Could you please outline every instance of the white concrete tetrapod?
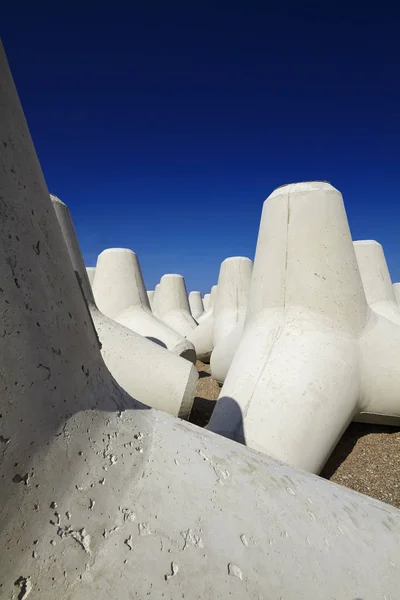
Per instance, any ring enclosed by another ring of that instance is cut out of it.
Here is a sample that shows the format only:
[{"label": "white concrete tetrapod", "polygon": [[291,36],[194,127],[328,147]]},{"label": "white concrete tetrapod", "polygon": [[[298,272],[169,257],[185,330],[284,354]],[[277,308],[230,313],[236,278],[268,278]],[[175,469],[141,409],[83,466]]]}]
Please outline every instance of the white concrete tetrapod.
[{"label": "white concrete tetrapod", "polygon": [[[326,182],[307,182],[284,186],[274,191],[264,204],[252,277],[247,315],[243,334],[209,425],[211,430],[245,443],[251,447],[303,469],[318,473],[323,466],[353,416],[364,412],[398,416],[400,412],[400,328],[372,312],[367,305],[341,194]],[[373,346],[378,360],[373,360]]]},{"label": "white concrete tetrapod", "polygon": [[[376,313],[399,325],[400,325],[400,309],[397,303],[395,292],[392,282],[382,246],[377,242],[373,240],[364,240],[354,242],[355,251],[367,302],[372,310]],[[399,415],[390,415],[377,413],[373,414],[363,412],[355,416],[354,420],[360,422],[365,422],[388,425],[398,425],[400,421]]]},{"label": "white concrete tetrapod", "polygon": [[244,323],[242,322],[236,326],[233,330],[228,333],[219,344],[215,346],[211,354],[210,363],[212,377],[221,385],[224,383],[233,360],[233,358],[238,347],[244,330]]},{"label": "white concrete tetrapod", "polygon": [[94,279],[95,275],[95,271],[96,271],[95,267],[86,267],[86,269],[89,280],[90,285],[93,286]]},{"label": "white concrete tetrapod", "polygon": [[196,320],[204,313],[204,308],[202,299],[200,291],[190,291],[188,298],[192,317]]},{"label": "white concrete tetrapod", "polygon": [[219,383],[223,383],[240,339],[246,315],[248,295],[251,279],[253,262],[247,257],[230,257],[222,262],[220,269],[217,290],[213,310],[213,343],[214,347],[210,362],[212,375]]},{"label": "white concrete tetrapod", "polygon": [[203,320],[206,320],[208,316],[212,314],[212,312],[217,292],[217,285],[213,285],[211,289],[209,296],[208,302],[206,302],[207,306],[207,308],[203,314],[199,317],[198,321],[199,325]]},{"label": "white concrete tetrapod", "polygon": [[35,600],[98,600],[160,597],[202,599],[282,597],[286,600],[346,598],[397,598],[398,589],[398,540],[400,533],[399,510],[285,465],[157,411],[144,409],[115,384],[101,358],[97,341],[63,243],[40,168],[10,74],[0,58],[0,88],[2,111],[0,152],[3,176],[0,181],[2,216],[0,226],[3,333],[0,339],[2,353],[0,387],[2,460],[1,465],[0,568],[2,597]]},{"label": "white concrete tetrapod", "polygon": [[191,341],[195,347],[197,359],[205,363],[209,363],[210,361],[211,354],[214,348],[213,335],[213,306],[218,286],[214,285],[211,290],[208,310],[201,315],[198,319],[198,326],[188,334],[187,339]]},{"label": "white concrete tetrapod", "polygon": [[[67,205],[55,196],[51,196],[57,218],[71,261],[73,269],[78,276],[80,285],[101,344],[101,352],[106,365],[120,386],[133,397],[148,405],[182,418],[188,418],[193,402],[198,376],[195,366],[146,339],[102,314],[96,306],[71,215]],[[157,371],[157,378],[153,377]]]},{"label": "white concrete tetrapod", "polygon": [[153,290],[148,290],[147,293],[149,303],[151,310],[153,307],[153,303],[155,291]]},{"label": "white concrete tetrapod", "polygon": [[210,293],[206,293],[203,298],[202,300],[203,302],[204,312],[207,312],[209,307],[210,298],[211,294]]},{"label": "white concrete tetrapod", "polygon": [[194,363],[196,359],[193,345],[180,334],[158,318],[151,311],[137,255],[129,249],[113,248],[103,251],[98,257],[96,269],[96,275],[93,288],[94,295],[98,308],[106,315],[139,334],[161,345],[174,353]]},{"label": "white concrete tetrapod", "polygon": [[197,323],[191,315],[185,282],[183,276],[178,274],[167,274],[162,276],[158,293],[157,306],[157,310],[160,318],[168,325],[185,337],[187,337],[190,332],[197,327]]},{"label": "white concrete tetrapod", "polygon": [[400,306],[400,283],[394,283],[393,286],[393,290],[397,304]]},{"label": "white concrete tetrapod", "polygon": [[159,317],[157,309],[158,303],[158,297],[160,284],[156,284],[154,292],[153,300],[152,309],[153,314]]},{"label": "white concrete tetrapod", "polygon": [[379,314],[400,325],[400,310],[398,306],[384,252],[381,244],[374,240],[363,240],[354,242],[355,251],[367,302],[372,309]]}]

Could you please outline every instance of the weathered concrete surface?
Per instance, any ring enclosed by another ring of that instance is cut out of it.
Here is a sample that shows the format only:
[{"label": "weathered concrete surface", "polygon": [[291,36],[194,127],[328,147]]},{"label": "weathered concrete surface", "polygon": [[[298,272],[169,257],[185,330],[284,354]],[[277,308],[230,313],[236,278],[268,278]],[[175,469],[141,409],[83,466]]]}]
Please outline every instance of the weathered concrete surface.
[{"label": "weathered concrete surface", "polygon": [[161,278],[157,301],[157,310],[160,318],[168,325],[185,337],[187,337],[190,332],[197,327],[197,323],[191,313],[188,298],[185,282],[183,276],[178,274],[166,274]]},{"label": "weathered concrete surface", "polygon": [[[195,367],[186,361],[137,334],[101,313],[96,306],[71,215],[67,205],[55,196],[51,196],[52,202],[71,261],[71,265],[77,276],[101,345],[101,352],[106,365],[120,386],[134,398],[149,406],[163,410],[173,415],[188,419],[193,402],[198,377]],[[153,376],[157,371],[157,378]]]},{"label": "weathered concrete surface", "polygon": [[357,414],[366,412],[400,416],[400,332],[393,324],[371,311],[367,305],[341,194],[329,184],[321,182],[305,182],[276,189],[264,204],[253,271],[245,329],[208,427],[214,431],[243,442],[256,449],[303,469],[318,473],[323,466],[348,424]]},{"label": "weathered concrete surface", "polygon": [[104,314],[133,331],[155,342],[174,353],[188,360],[194,364],[196,360],[194,346],[179,333],[152,313],[137,255],[129,249],[117,248],[111,248],[103,251],[98,257],[93,292],[98,307]]},{"label": "weathered concrete surface", "polygon": [[0,61],[0,95],[3,113],[0,122],[2,169],[0,227],[3,333],[0,339],[1,470],[0,559],[1,597],[25,600],[98,600],[143,598],[248,599],[273,598],[317,600],[397,597],[399,573],[398,566],[399,511],[299,471],[226,440],[136,403],[115,384],[101,359],[97,340],[65,248],[9,72],[2,57]]},{"label": "weathered concrete surface", "polygon": [[193,318],[196,320],[204,313],[204,309],[203,302],[200,291],[191,291],[189,294],[188,299],[191,313]]},{"label": "weathered concrete surface", "polygon": [[214,349],[212,353],[210,362],[212,375],[219,383],[223,383],[225,379],[241,337],[246,316],[248,296],[251,280],[253,263],[248,257],[230,257],[223,261],[220,268],[217,290],[213,310],[213,341]]}]

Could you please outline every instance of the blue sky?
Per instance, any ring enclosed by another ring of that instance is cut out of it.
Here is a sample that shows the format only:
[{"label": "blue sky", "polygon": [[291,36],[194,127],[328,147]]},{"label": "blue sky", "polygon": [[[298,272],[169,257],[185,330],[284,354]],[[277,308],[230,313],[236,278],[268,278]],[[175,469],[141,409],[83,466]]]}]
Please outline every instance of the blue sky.
[{"label": "blue sky", "polygon": [[206,1],[90,2],[19,2],[2,8],[1,34],[50,191],[69,204],[87,265],[94,265],[99,252],[108,247],[129,247],[138,253],[149,290],[165,272],[183,273],[189,290],[200,289],[204,294],[217,280],[220,261],[231,255],[244,255],[253,258],[263,200],[280,184],[311,179],[326,179],[342,191],[354,239],[378,239],[384,246],[393,281],[400,281],[399,192],[400,128],[400,18],[381,3],[369,9],[346,8],[338,3],[281,3],[276,8],[269,2]]}]

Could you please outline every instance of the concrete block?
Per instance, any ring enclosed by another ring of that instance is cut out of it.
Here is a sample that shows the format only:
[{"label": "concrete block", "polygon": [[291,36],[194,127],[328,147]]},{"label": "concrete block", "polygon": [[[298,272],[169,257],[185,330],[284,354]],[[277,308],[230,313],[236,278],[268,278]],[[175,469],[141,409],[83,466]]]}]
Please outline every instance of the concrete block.
[{"label": "concrete block", "polygon": [[[217,289],[213,311],[213,342],[214,348],[210,362],[212,375],[220,384],[224,381],[242,332],[247,310],[247,303],[253,264],[249,258],[243,257],[230,257],[222,262],[220,269]],[[235,335],[230,335],[235,329]],[[231,345],[236,342],[236,346]]]},{"label": "concrete block", "polygon": [[153,309],[153,303],[155,291],[153,290],[148,290],[147,293],[148,298],[149,302],[150,308]]},{"label": "concrete block", "polygon": [[0,121],[2,177],[0,183],[3,210],[0,231],[2,292],[0,299],[5,333],[0,339],[2,353],[0,387],[2,461],[0,467],[1,476],[0,565],[2,597],[35,600],[71,599],[128,600],[133,597],[208,598],[272,598],[329,600],[333,598],[396,598],[398,593],[398,539],[400,535],[399,510],[287,466],[135,402],[115,383],[101,358],[96,337],[68,257],[16,92],[4,58],[0,58],[0,89],[3,117]]},{"label": "concrete block", "polygon": [[393,286],[393,290],[396,300],[397,303],[400,307],[400,283],[394,283]]},{"label": "concrete block", "polygon": [[157,311],[158,303],[158,296],[159,292],[160,284],[156,284],[154,293],[153,300],[152,310],[153,314],[159,318],[158,309]]},{"label": "concrete block", "polygon": [[178,274],[166,274],[161,278],[157,301],[157,309],[159,317],[168,325],[185,337],[187,337],[190,332],[197,327],[197,323],[194,319],[191,314],[187,293],[185,282],[183,276]]},{"label": "concrete block", "polygon": [[[348,424],[357,414],[366,412],[397,416],[400,412],[400,331],[384,318],[372,312],[367,304],[341,195],[335,188],[325,182],[308,182],[284,186],[275,190],[264,204],[252,277],[247,315],[243,333],[208,428],[302,469],[318,473],[323,466]],[[374,346],[377,356],[374,364]]]},{"label": "concrete block", "polygon": [[354,242],[355,251],[367,302],[373,311],[389,319],[400,325],[400,310],[397,302],[385,256],[381,244],[374,240],[364,240]]},{"label": "concrete block", "polygon": [[208,301],[206,301],[207,305],[207,309],[205,309],[205,312],[197,320],[199,324],[204,320],[208,318],[209,315],[212,315],[213,306],[216,298],[217,290],[217,285],[212,286],[212,287],[210,292]]},{"label": "concrete block", "polygon": [[203,298],[203,302],[204,312],[207,312],[209,307],[210,298],[211,294],[210,293],[206,293]]},{"label": "concrete block", "polygon": [[95,267],[86,267],[87,274],[89,279],[89,282],[92,288],[93,284],[95,275],[95,271],[96,271]]},{"label": "concrete block", "polygon": [[204,312],[204,308],[202,299],[200,291],[191,291],[188,297],[190,309],[192,316],[196,321]]},{"label": "concrete block", "polygon": [[[74,226],[68,207],[58,198],[52,195],[51,197],[57,218],[71,261],[73,270],[77,273],[80,285],[89,310],[90,315],[100,341],[102,356],[106,365],[120,386],[133,397],[145,404],[183,418],[188,418],[193,402],[198,376],[195,367],[188,362],[146,339],[101,313],[96,306]],[[157,370],[157,378],[153,377]]]},{"label": "concrete block", "polygon": [[151,311],[137,255],[129,249],[114,248],[103,251],[98,257],[93,291],[98,308],[106,315],[139,334],[166,348],[172,352],[194,363],[196,359],[194,346],[178,332],[155,316]]}]

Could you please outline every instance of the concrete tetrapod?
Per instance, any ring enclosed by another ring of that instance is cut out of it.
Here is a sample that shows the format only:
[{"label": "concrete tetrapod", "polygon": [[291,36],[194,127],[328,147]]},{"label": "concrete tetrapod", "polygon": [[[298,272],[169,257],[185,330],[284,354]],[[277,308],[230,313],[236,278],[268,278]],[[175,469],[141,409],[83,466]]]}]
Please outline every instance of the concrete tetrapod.
[{"label": "concrete tetrapod", "polygon": [[95,271],[96,271],[95,267],[86,267],[86,269],[89,280],[90,285],[93,286],[94,279],[95,275]]},{"label": "concrete tetrapod", "polygon": [[147,293],[149,303],[151,310],[153,307],[153,303],[155,291],[153,290],[148,290]]},{"label": "concrete tetrapod", "polygon": [[208,427],[212,430],[245,443],[251,447],[303,469],[318,473],[323,466],[345,429],[354,416],[362,412],[378,413],[398,416],[400,412],[400,328],[370,310],[366,301],[341,194],[326,182],[307,182],[284,186],[274,191],[264,204],[257,245],[244,332]]},{"label": "concrete tetrapod", "polygon": [[251,279],[253,262],[247,257],[230,257],[222,262],[220,269],[217,290],[213,312],[213,343],[214,347],[210,362],[212,375],[219,383],[223,383],[225,379],[242,334],[247,308],[248,295]]},{"label": "concrete tetrapod", "polygon": [[103,251],[98,257],[96,269],[96,275],[93,288],[94,296],[98,307],[104,314],[139,334],[166,348],[195,364],[196,357],[193,345],[180,334],[158,318],[151,311],[137,255],[129,249],[113,248]]},{"label": "concrete tetrapod", "polygon": [[381,244],[373,240],[363,240],[354,242],[354,246],[358,264],[367,302],[373,311],[400,325],[400,310],[398,306],[384,252]]},{"label": "concrete tetrapod", "polygon": [[186,287],[183,276],[178,274],[167,274],[162,276],[158,293],[157,302],[157,309],[159,317],[164,322],[186,338],[190,332],[197,327],[197,323],[193,318],[191,314]]},{"label": "concrete tetrapod", "polygon": [[[156,345],[104,315],[99,311],[95,303],[73,222],[68,207],[58,198],[51,195],[52,202],[71,261],[73,269],[78,275],[82,291],[101,344],[101,352],[106,365],[120,386],[133,397],[148,405],[182,418],[188,418],[192,407],[198,375],[194,366],[181,358]],[[158,376],[154,377],[155,370]]]},{"label": "concrete tetrapod", "polygon": [[158,302],[158,297],[160,284],[156,284],[154,292],[152,308],[152,311],[155,316],[159,317],[157,310]]},{"label": "concrete tetrapod", "polygon": [[207,312],[209,308],[210,299],[211,295],[212,294],[209,293],[205,294],[202,301],[203,301],[204,312]]},{"label": "concrete tetrapod", "polygon": [[7,145],[0,146],[3,175],[0,182],[4,210],[0,223],[2,293],[0,299],[6,334],[0,340],[2,354],[0,386],[2,459],[1,464],[0,565],[1,597],[35,600],[98,600],[160,597],[200,599],[282,597],[286,600],[345,598],[395,598],[398,590],[398,538],[400,534],[400,513],[396,509],[282,464],[154,410],[146,410],[116,385],[101,359],[97,339],[72,270],[68,266],[69,257],[57,229],[57,222],[9,72],[0,58],[1,134]]},{"label": "concrete tetrapod", "polygon": [[213,305],[217,290],[217,286],[213,286],[211,290],[209,306],[208,311],[204,313],[198,320],[198,326],[188,334],[187,338],[192,342],[195,348],[198,360],[208,364],[210,361],[211,354],[214,348],[213,335]]},{"label": "concrete tetrapod", "polygon": [[204,308],[202,299],[200,291],[191,291],[188,297],[190,309],[192,317],[196,320],[204,313]]},{"label": "concrete tetrapod", "polygon": [[400,283],[394,283],[393,286],[393,290],[397,304],[400,306]]},{"label": "concrete tetrapod", "polygon": [[[354,246],[361,277],[363,284],[367,302],[372,310],[376,313],[385,317],[396,324],[400,325],[400,309],[397,303],[394,287],[391,282],[391,278],[382,246],[377,242],[373,240],[364,240],[354,242]],[[398,415],[371,414],[363,412],[354,418],[354,421],[388,425],[399,425],[400,419]]]}]

